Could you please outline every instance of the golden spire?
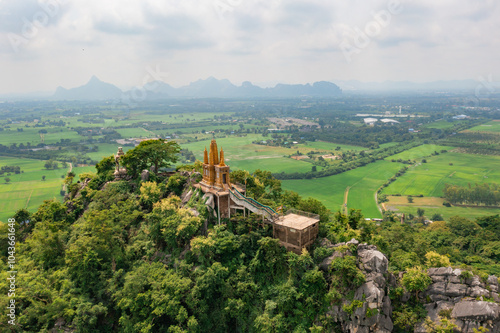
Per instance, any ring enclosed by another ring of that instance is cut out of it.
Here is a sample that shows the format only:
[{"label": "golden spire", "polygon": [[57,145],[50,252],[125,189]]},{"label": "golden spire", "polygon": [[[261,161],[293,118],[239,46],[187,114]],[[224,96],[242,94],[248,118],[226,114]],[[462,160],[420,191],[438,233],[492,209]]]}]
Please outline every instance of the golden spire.
[{"label": "golden spire", "polygon": [[218,152],[217,145],[215,139],[212,139],[210,146],[210,151],[209,155],[210,155],[209,159],[210,165],[215,165],[219,164]]},{"label": "golden spire", "polygon": [[220,154],[220,166],[225,166],[224,159],[224,153],[222,148],[221,147]]},{"label": "golden spire", "polygon": [[206,148],[205,146],[204,155],[204,162],[202,163],[207,164],[208,164],[208,153]]}]

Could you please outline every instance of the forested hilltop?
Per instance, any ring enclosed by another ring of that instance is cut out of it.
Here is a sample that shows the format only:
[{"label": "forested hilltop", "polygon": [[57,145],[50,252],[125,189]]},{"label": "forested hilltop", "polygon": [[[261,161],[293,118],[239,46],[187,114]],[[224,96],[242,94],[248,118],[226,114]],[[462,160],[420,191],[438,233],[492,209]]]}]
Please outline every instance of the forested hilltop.
[{"label": "forested hilltop", "polygon": [[[162,152],[145,158],[143,144],[127,152],[122,159],[130,174],[121,180],[114,179],[115,163],[112,156],[98,162],[95,173],[81,174],[78,180],[70,173],[66,179],[69,189],[64,202],[46,201],[34,214],[21,209],[14,215],[16,234],[16,325],[8,325],[7,311],[1,311],[0,330],[7,332],[354,332],[498,332],[500,328],[500,312],[497,277],[500,273],[500,215],[472,220],[457,216],[427,225],[420,223],[402,224],[394,214],[386,213],[381,223],[366,220],[360,210],[350,210],[347,215],[328,211],[321,202],[282,189],[280,180],[275,179],[270,172],[258,170],[251,174],[242,170],[231,172],[231,179],[246,184],[247,195],[272,208],[283,206],[320,214],[320,232],[315,244],[300,255],[286,251],[272,235],[272,228],[259,217],[236,215],[218,225],[217,220],[204,203],[203,194],[192,186],[201,179],[199,162],[178,167],[176,172],[162,172],[162,168],[174,161],[180,147],[171,142]],[[0,307],[8,307],[8,224],[2,224],[0,235],[1,262]],[[152,168],[148,181],[138,171]]]}]

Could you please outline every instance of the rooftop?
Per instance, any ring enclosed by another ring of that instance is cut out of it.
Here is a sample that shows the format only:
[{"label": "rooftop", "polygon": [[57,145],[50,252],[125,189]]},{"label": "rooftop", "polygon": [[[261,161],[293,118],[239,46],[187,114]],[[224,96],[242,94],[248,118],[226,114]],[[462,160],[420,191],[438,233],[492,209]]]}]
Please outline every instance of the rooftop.
[{"label": "rooftop", "polygon": [[295,213],[291,213],[286,215],[279,218],[275,223],[275,224],[298,230],[302,230],[319,222],[319,218],[317,215],[311,214],[311,216],[307,216],[301,215]]}]

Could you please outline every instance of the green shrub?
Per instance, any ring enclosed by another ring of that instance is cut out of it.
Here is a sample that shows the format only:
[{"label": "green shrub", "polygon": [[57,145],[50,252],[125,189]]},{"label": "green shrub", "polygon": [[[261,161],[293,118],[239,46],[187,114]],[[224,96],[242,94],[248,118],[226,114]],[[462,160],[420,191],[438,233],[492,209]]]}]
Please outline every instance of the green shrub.
[{"label": "green shrub", "polygon": [[364,303],[363,301],[355,300],[348,305],[344,304],[342,307],[342,310],[347,313],[351,315],[353,314],[356,308],[358,308],[362,307]]}]

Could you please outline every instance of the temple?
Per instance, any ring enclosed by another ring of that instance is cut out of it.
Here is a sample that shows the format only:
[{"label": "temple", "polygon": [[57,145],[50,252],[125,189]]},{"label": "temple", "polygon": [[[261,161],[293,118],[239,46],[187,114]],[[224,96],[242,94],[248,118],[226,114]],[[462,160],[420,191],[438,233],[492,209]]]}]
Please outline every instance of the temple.
[{"label": "temple", "polygon": [[203,179],[201,184],[208,188],[211,188],[219,190],[227,190],[231,189],[230,178],[229,173],[230,171],[229,166],[226,165],[224,161],[224,153],[221,147],[220,156],[218,150],[216,141],[214,138],[211,142],[209,151],[208,153],[206,147],[204,152],[203,173]]},{"label": "temple", "polygon": [[231,218],[231,212],[237,210],[241,210],[245,216],[247,210],[261,216],[263,223],[267,223],[273,225],[273,234],[287,250],[300,254],[303,248],[307,248],[313,243],[317,236],[319,228],[319,217],[318,215],[291,209],[284,215],[280,215],[270,207],[262,204],[255,200],[245,196],[245,186],[231,183],[229,166],[225,164],[224,153],[221,148],[219,152],[215,138],[210,143],[209,151],[205,148],[204,152],[202,180],[194,186],[202,190],[205,200],[205,204],[210,207],[220,223],[222,218]]}]

